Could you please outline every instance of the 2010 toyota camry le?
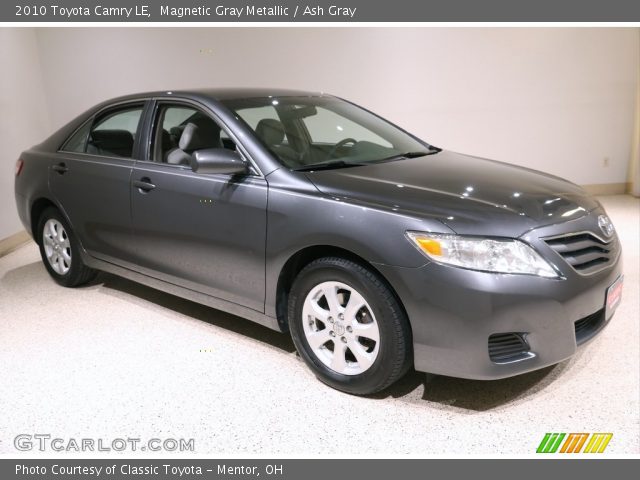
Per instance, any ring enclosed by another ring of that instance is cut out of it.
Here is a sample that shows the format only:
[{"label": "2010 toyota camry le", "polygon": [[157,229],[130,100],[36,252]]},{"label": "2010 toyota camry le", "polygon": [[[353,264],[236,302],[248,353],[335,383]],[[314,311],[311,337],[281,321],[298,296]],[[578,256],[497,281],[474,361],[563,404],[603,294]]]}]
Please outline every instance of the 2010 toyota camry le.
[{"label": "2010 toyota camry le", "polygon": [[623,280],[620,244],[613,225],[599,202],[574,183],[538,171],[451,152],[432,146],[371,112],[345,100],[327,94],[271,89],[215,89],[145,93],[118,98],[94,107],[21,155],[16,164],[15,195],[20,218],[39,246],[44,266],[57,283],[71,288],[90,281],[100,269],[291,334],[299,354],[320,380],[341,391],[366,395],[387,388],[409,369],[471,379],[499,379],[555,364],[572,356],[579,347],[604,329],[620,301]]}]

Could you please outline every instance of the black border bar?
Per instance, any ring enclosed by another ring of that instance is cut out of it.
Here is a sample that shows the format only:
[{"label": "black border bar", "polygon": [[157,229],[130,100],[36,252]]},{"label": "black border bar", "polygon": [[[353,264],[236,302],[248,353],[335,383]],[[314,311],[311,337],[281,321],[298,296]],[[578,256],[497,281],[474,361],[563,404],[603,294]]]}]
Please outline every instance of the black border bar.
[{"label": "black border bar", "polygon": [[471,479],[482,478],[532,480],[563,478],[577,478],[584,480],[610,478],[633,478],[637,473],[640,461],[636,459],[605,459],[596,457],[577,459],[509,459],[505,460],[483,459],[324,459],[253,459],[241,460],[205,459],[183,460],[162,459],[132,460],[110,459],[94,460],[80,459],[76,460],[62,459],[31,460],[5,459],[0,460],[0,476],[3,480],[28,479],[54,480],[89,479],[115,480],[148,479],[160,480],[189,479],[211,480],[216,479],[245,480],[249,479],[306,480],[353,480],[358,479],[379,480],[467,478]]},{"label": "black border bar", "polygon": [[[134,22],[155,23],[176,22],[185,23],[200,22],[223,23],[263,22],[294,22],[298,23],[317,22],[559,22],[640,22],[640,2],[636,0],[392,0],[224,0],[137,0],[132,2],[124,0],[16,0],[0,2],[0,22],[60,22],[64,23],[93,22]],[[189,12],[180,16],[162,12]],[[311,8],[316,8],[314,15],[309,14]]]}]

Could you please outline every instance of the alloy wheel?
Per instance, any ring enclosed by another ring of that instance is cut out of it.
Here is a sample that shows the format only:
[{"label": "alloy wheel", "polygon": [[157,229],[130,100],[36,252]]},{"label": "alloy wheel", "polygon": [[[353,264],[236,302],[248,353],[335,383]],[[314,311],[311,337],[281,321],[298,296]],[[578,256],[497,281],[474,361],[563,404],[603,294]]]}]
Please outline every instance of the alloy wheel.
[{"label": "alloy wheel", "polygon": [[71,267],[71,248],[68,235],[63,226],[57,219],[50,219],[45,222],[42,234],[45,255],[50,266],[57,274],[62,275],[67,274]]},{"label": "alloy wheel", "polygon": [[346,375],[358,375],[369,369],[377,358],[380,345],[380,333],[377,321],[368,303],[361,294],[352,287],[340,282],[332,281],[318,284],[307,294],[303,306],[303,326],[306,339],[314,354],[325,366],[338,373]]}]

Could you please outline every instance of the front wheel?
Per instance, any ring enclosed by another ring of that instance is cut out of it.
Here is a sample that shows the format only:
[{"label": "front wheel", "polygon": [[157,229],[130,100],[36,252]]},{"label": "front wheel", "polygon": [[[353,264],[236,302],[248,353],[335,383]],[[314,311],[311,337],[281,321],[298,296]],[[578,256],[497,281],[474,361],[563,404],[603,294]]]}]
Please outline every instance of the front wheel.
[{"label": "front wheel", "polygon": [[86,283],[96,276],[96,271],[86,266],[82,261],[77,240],[66,221],[57,209],[50,207],[45,210],[40,217],[38,224],[38,233],[40,252],[43,262],[48,272],[55,281],[61,285],[68,287],[74,287]]},{"label": "front wheel", "polygon": [[293,340],[299,353],[320,380],[339,390],[360,395],[375,393],[386,388],[400,378],[411,365],[411,336],[407,318],[394,295],[378,275],[359,264],[342,258],[327,257],[315,261],[306,266],[296,278],[289,296],[288,318]]}]

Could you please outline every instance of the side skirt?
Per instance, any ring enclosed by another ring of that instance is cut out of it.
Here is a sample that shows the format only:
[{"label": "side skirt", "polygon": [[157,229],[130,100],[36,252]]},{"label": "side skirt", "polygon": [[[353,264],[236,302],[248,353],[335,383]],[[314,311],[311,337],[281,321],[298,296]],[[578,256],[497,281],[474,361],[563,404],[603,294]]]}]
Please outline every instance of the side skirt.
[{"label": "side skirt", "polygon": [[96,258],[89,255],[83,251],[83,260],[86,265],[94,269],[110,273],[167,293],[226,312],[249,320],[276,331],[281,332],[277,319],[266,315],[261,312],[230,302],[167,282],[131,270]]}]

